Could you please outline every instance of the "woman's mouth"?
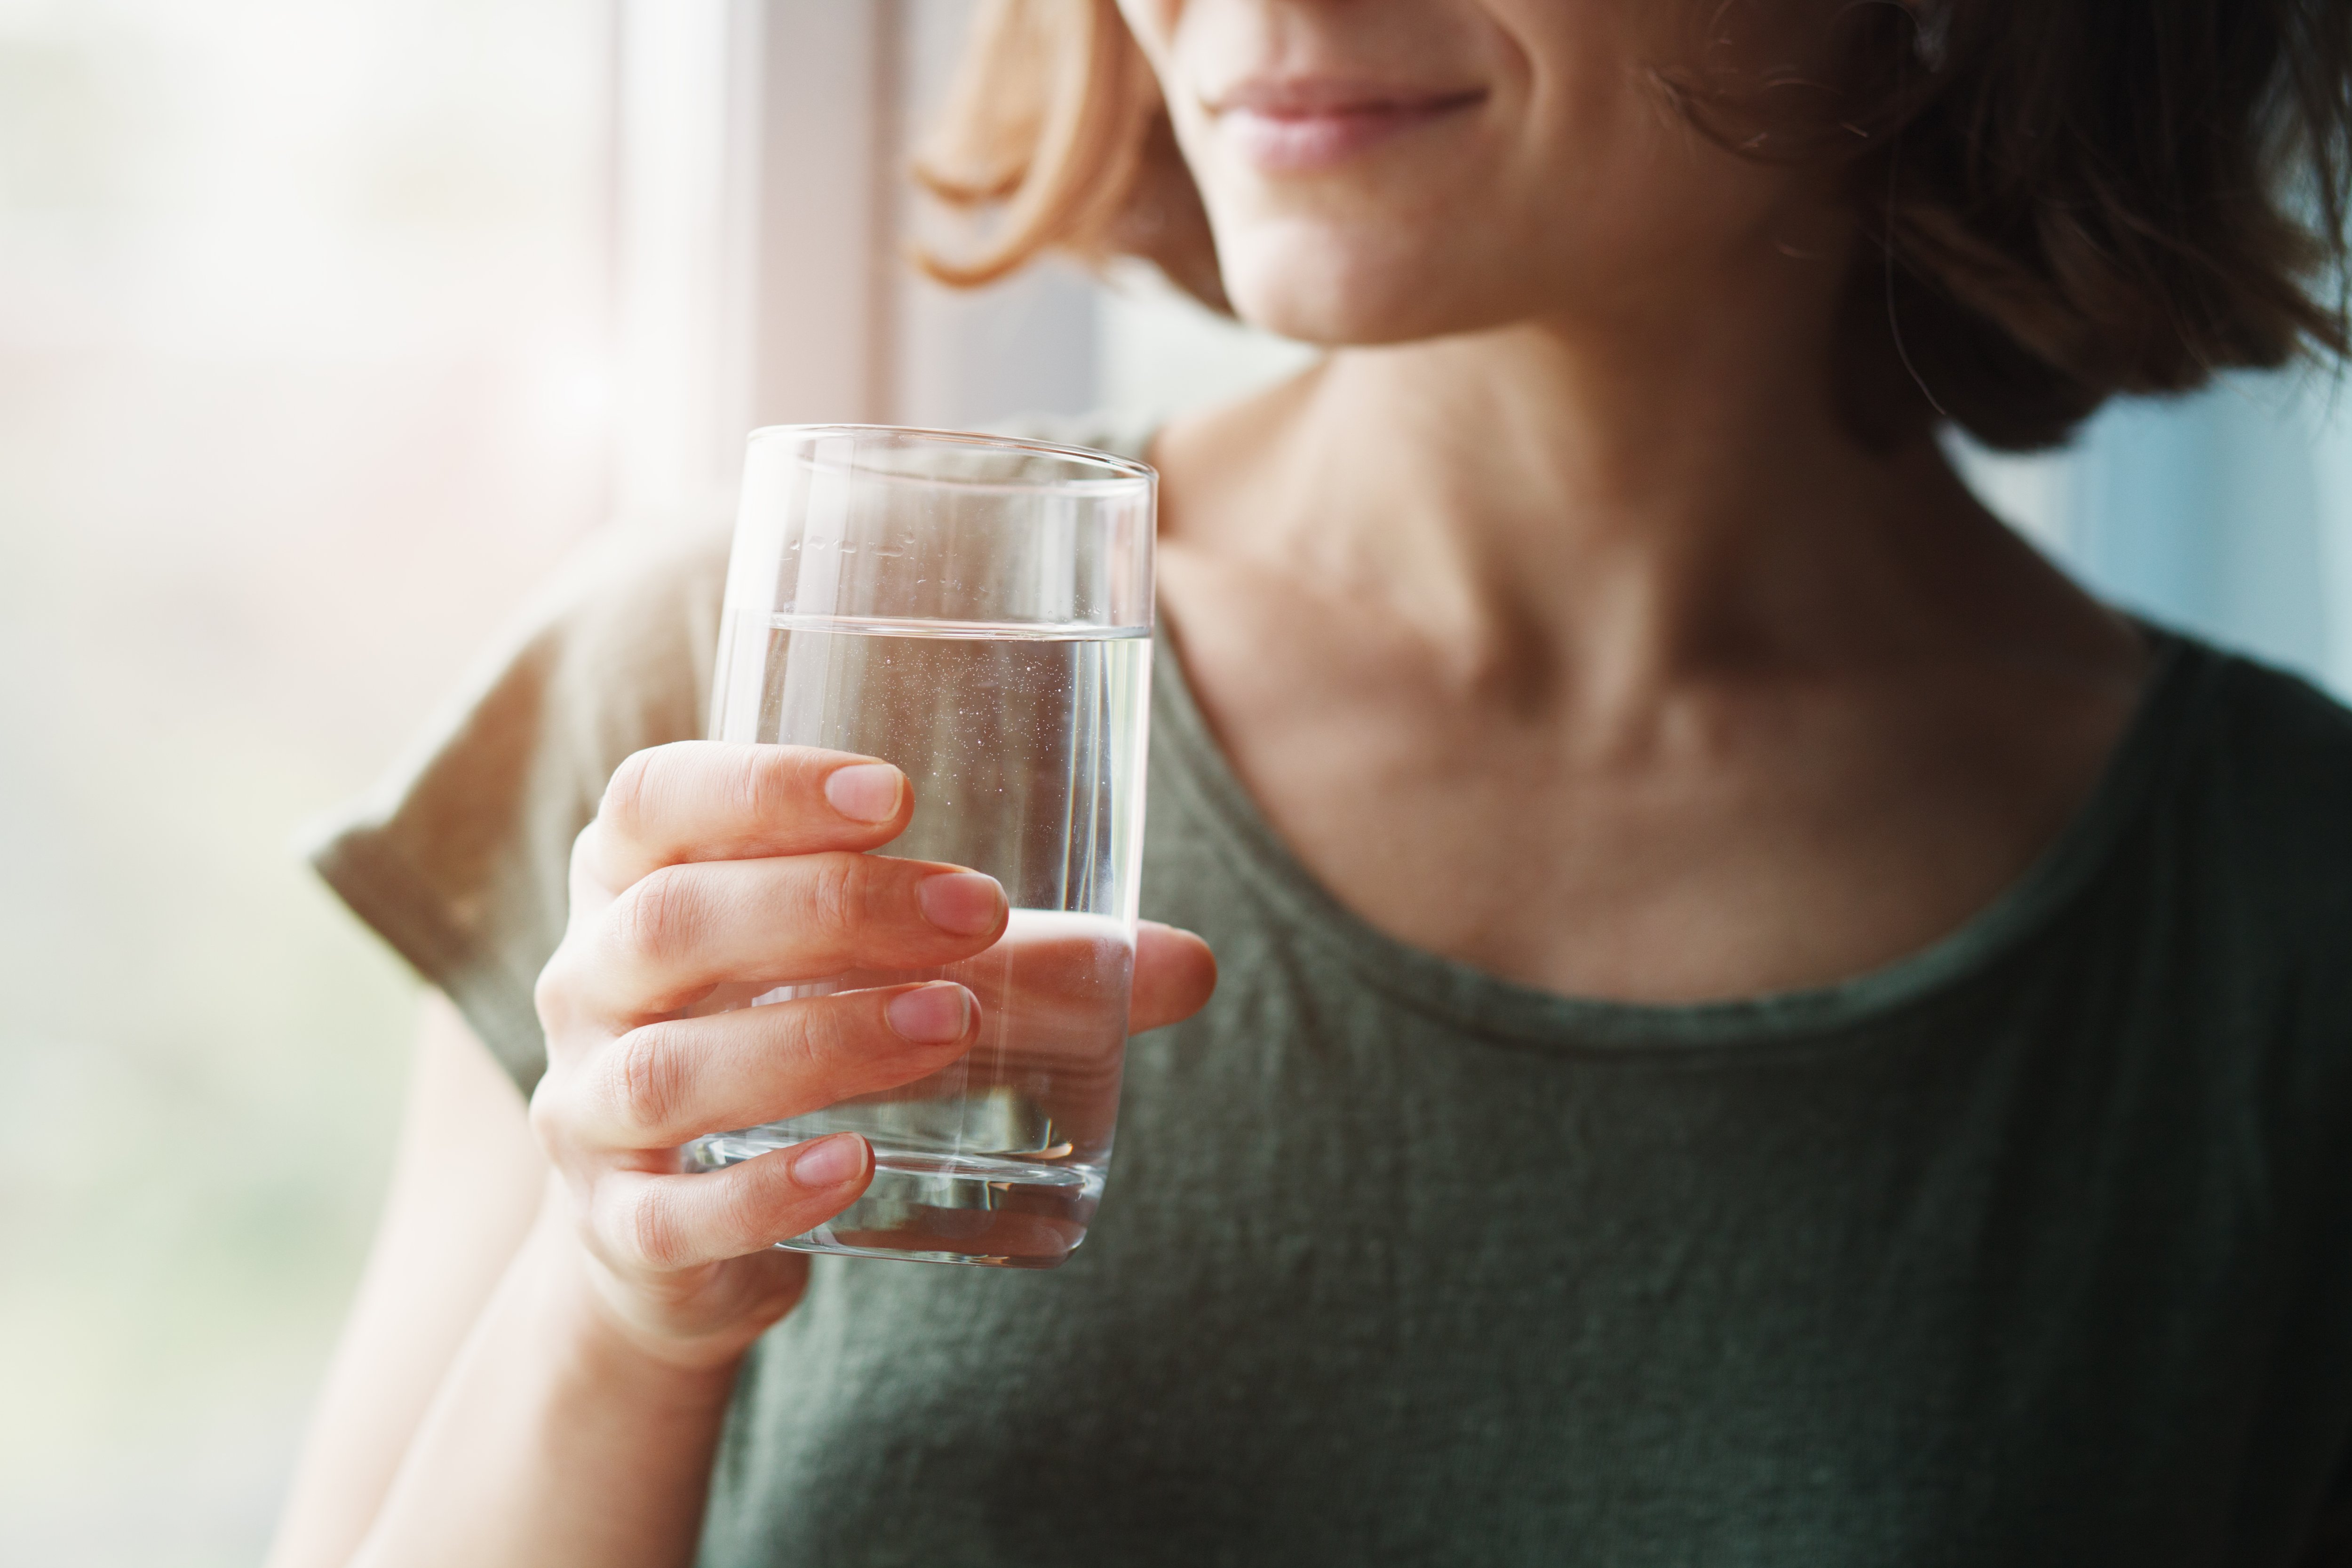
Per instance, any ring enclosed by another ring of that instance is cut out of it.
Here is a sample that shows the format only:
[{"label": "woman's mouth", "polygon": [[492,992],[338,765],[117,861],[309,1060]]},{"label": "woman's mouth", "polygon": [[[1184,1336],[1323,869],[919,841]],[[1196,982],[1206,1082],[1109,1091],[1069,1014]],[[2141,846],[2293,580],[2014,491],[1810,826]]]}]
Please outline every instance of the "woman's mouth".
[{"label": "woman's mouth", "polygon": [[1397,137],[1452,119],[1485,101],[1486,89],[1408,89],[1328,79],[1246,82],[1204,105],[1241,156],[1264,173],[1306,173],[1330,167]]}]

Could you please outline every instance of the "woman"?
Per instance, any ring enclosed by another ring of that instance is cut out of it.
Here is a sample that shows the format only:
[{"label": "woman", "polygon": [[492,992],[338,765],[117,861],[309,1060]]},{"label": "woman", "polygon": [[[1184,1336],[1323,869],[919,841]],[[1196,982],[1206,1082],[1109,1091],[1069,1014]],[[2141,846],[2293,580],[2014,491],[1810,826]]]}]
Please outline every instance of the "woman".
[{"label": "woman", "polygon": [[2345,344],[2342,319],[2306,290],[2336,245],[2352,53],[2340,5],[1644,4],[1640,0],[1138,0],[991,10],[929,175],[950,201],[1004,203],[997,252],[941,268],[978,278],[1048,244],[1142,254],[1250,321],[1334,349],[1298,380],[1147,437],[1164,479],[1160,677],[1138,982],[1131,1047],[1118,1171],[1087,1247],[1053,1274],[902,1268],[770,1251],[862,1191],[870,1152],[845,1135],[705,1176],[673,1173],[677,1144],[931,1071],[971,1040],[972,1003],[944,984],[678,1021],[676,1010],[720,978],[940,963],[979,950],[1005,916],[992,883],[870,856],[923,807],[896,770],[830,753],[698,743],[720,546],[605,563],[572,584],[420,767],[320,857],[334,884],[451,997],[427,1032],[396,1189],[275,1559],[278,1563],[676,1563],[848,1562],[2326,1563],[2352,1547],[2352,719],[2300,684],[2104,609],[1997,524],[1958,482],[1932,437],[1945,421],[2015,447],[2054,442],[2104,399]]}]

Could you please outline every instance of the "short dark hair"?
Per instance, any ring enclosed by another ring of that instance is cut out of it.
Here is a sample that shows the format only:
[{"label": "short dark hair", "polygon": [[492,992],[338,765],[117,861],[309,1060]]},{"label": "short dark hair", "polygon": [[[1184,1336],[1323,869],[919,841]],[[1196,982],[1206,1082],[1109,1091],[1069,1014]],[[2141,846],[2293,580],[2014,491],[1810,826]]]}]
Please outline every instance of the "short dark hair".
[{"label": "short dark hair", "polygon": [[[1840,397],[1850,423],[1877,444],[1894,444],[1945,417],[1990,447],[2021,451],[2057,444],[2113,394],[2187,392],[2223,369],[2279,367],[2305,352],[2347,353],[2346,184],[2352,130],[2352,6],[2344,0],[1695,0],[1695,23],[1717,37],[1749,13],[1815,5],[1847,69],[1838,84],[1710,78],[1704,38],[1689,67],[1655,73],[1659,91],[1706,133],[1754,156],[1832,158],[1846,170],[1867,242],[1852,269],[1838,351]],[[984,248],[960,259],[925,254],[927,270],[955,284],[984,283],[1052,247],[1088,256],[1141,255],[1211,306],[1225,308],[1208,226],[1150,77],[1112,0],[988,0],[976,17],[958,84],[916,174],[941,202],[967,212],[1001,207],[1004,220]]]}]

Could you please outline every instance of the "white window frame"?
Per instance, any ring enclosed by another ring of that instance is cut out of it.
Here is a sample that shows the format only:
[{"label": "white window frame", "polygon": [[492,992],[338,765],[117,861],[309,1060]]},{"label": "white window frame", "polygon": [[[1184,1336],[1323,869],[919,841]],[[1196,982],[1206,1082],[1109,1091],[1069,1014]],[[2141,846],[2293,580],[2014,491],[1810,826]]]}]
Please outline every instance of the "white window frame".
[{"label": "white window frame", "polygon": [[957,296],[917,278],[904,259],[909,193],[904,172],[914,121],[935,100],[971,11],[971,0],[617,0],[615,253],[618,501],[625,514],[722,513],[736,487],[744,433],[765,424],[850,421],[971,426],[1026,410],[1073,412],[1091,405],[1097,384],[1095,289],[1071,270],[1047,266],[977,294]]}]

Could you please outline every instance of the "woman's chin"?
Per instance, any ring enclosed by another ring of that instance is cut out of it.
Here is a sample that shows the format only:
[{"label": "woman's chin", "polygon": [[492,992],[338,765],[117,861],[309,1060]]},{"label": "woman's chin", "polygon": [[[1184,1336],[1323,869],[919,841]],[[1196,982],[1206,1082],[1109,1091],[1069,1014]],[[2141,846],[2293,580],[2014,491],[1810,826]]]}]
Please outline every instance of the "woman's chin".
[{"label": "woman's chin", "polygon": [[1386,221],[1260,214],[1227,216],[1213,226],[1223,281],[1234,312],[1248,324],[1280,336],[1328,346],[1391,344],[1486,329],[1542,309],[1528,298],[1527,269],[1510,258],[1456,236],[1441,245],[1411,242],[1415,227],[1391,216]]},{"label": "woman's chin", "polygon": [[1440,294],[1412,298],[1410,290],[1368,292],[1332,288],[1328,281],[1303,279],[1289,287],[1257,289],[1236,286],[1228,271],[1227,290],[1236,316],[1251,327],[1284,338],[1329,348],[1390,345],[1475,331],[1501,324],[1492,312],[1457,309]]},{"label": "woman's chin", "polygon": [[1253,327],[1288,339],[1331,347],[1388,344],[1444,335],[1494,323],[1464,308],[1463,293],[1423,268],[1362,266],[1328,254],[1255,258],[1244,253],[1224,259],[1222,270],[1227,295],[1237,317]]}]

